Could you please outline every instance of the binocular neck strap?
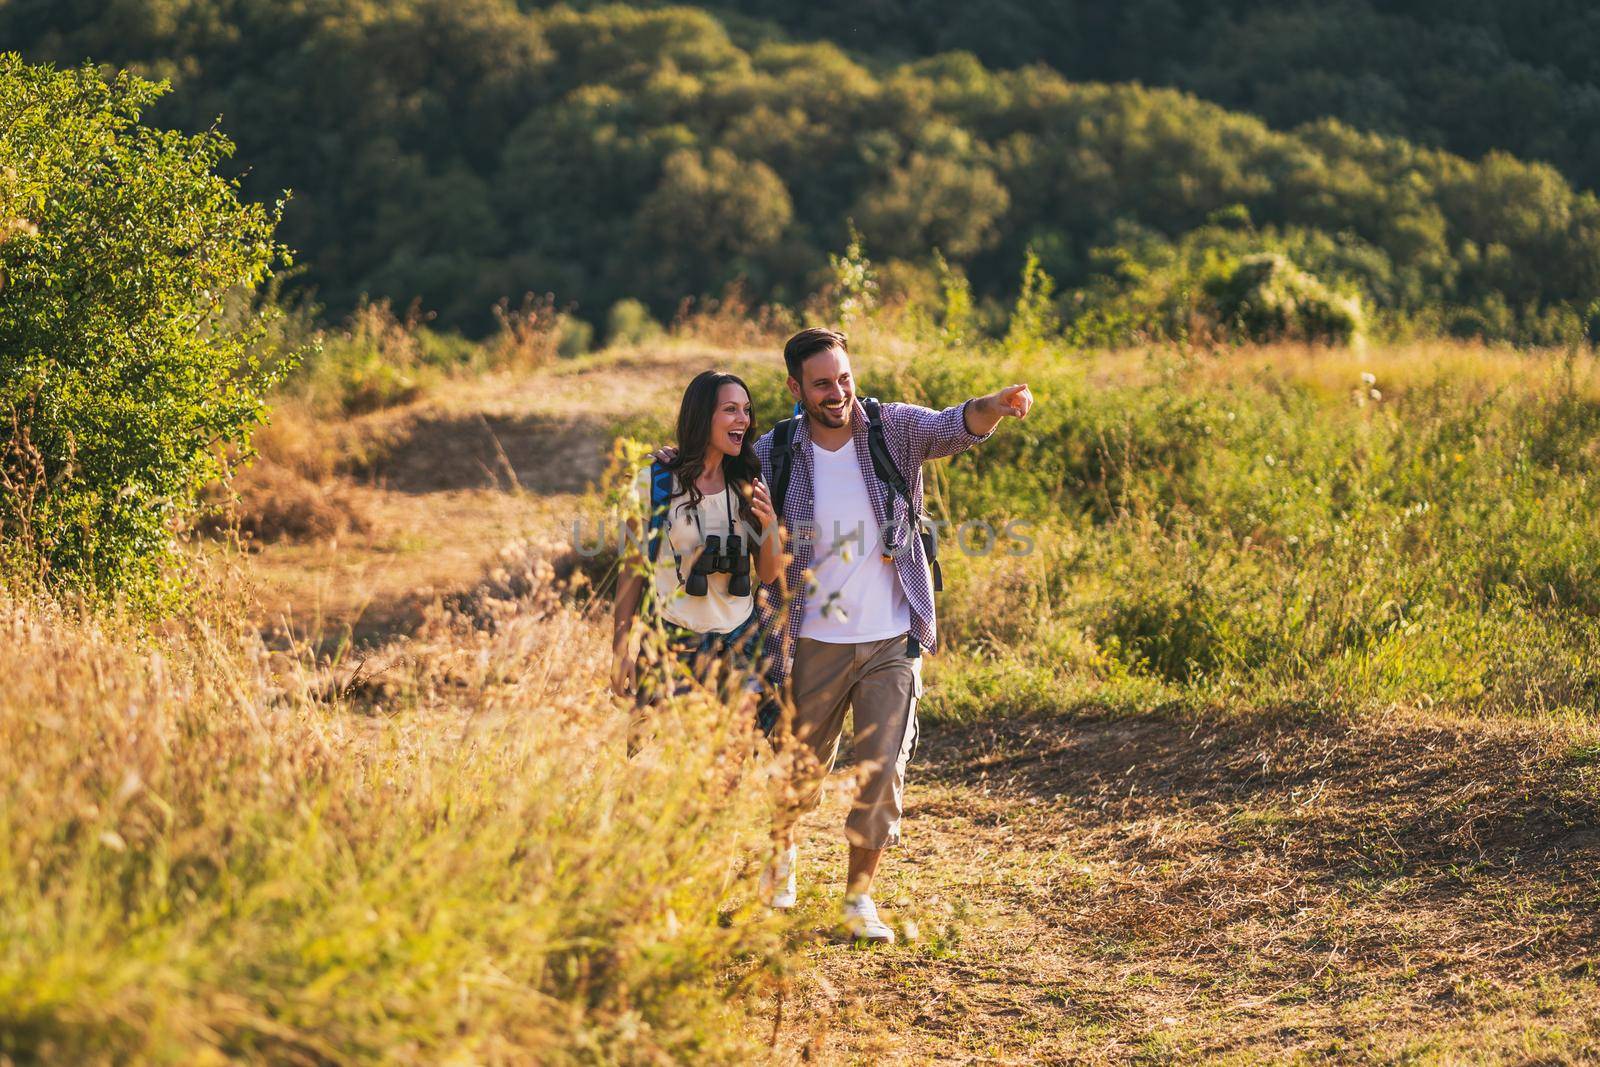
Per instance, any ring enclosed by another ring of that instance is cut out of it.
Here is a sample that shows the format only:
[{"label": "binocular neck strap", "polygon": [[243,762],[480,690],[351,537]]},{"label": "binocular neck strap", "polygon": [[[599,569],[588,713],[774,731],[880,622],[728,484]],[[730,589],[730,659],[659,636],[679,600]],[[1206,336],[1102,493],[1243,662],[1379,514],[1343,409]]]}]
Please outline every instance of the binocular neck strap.
[{"label": "binocular neck strap", "polygon": [[[737,532],[734,523],[734,517],[731,505],[731,487],[725,481],[723,494],[728,523],[728,534],[731,535]],[[687,508],[702,541],[701,550],[704,551],[705,535],[699,512],[699,507]],[[674,551],[675,572],[680,586],[684,584],[684,580],[681,570],[681,555]]]}]

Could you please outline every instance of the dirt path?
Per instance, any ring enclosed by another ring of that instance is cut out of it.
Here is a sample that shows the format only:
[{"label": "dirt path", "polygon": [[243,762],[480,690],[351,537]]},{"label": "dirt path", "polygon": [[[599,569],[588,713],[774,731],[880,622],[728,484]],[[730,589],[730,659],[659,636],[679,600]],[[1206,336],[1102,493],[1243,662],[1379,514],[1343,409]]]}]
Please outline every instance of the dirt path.
[{"label": "dirt path", "polygon": [[[1477,725],[1311,723],[1267,720],[1229,726],[1150,718],[1054,720],[962,728],[933,726],[911,783],[905,845],[887,861],[876,897],[894,922],[914,924],[917,941],[867,952],[821,940],[811,949],[817,971],[784,1000],[777,1058],[830,1063],[1014,1063],[1323,1060],[1393,1062],[1563,1062],[1600,1055],[1600,822],[1581,785],[1593,755],[1554,752],[1531,732]],[[827,808],[808,823],[802,906],[818,931],[827,925],[843,873],[837,843],[849,779],[835,775]]]},{"label": "dirt path", "polygon": [[269,638],[276,642],[289,634],[332,648],[350,634],[358,645],[374,645],[414,627],[433,598],[471,589],[493,568],[501,552],[547,539],[568,538],[582,493],[604,472],[616,426],[627,417],[671,411],[686,381],[701,369],[772,359],[769,353],[712,351],[686,343],[672,343],[655,350],[608,355],[561,363],[530,374],[499,373],[442,382],[418,403],[356,419],[351,432],[369,454],[343,482],[344,496],[365,521],[365,529],[333,539],[265,544],[254,554],[250,566]]}]

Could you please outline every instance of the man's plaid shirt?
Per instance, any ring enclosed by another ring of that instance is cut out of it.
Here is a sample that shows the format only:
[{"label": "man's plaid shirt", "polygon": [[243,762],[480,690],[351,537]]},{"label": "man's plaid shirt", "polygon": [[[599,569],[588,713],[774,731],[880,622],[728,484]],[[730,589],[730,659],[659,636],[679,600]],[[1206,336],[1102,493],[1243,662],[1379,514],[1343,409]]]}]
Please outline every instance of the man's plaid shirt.
[{"label": "man's plaid shirt", "polygon": [[[925,650],[936,650],[937,632],[931,574],[916,522],[923,503],[922,463],[928,459],[952,456],[987,438],[969,433],[965,419],[965,402],[940,411],[906,403],[881,403],[880,412],[885,441],[912,495],[910,513],[897,493],[892,521],[902,526],[904,547],[893,560],[911,611],[913,632]],[[777,586],[765,585],[758,596],[760,626],[767,635],[768,677],[780,685],[792,666],[794,647],[804,616],[808,574],[813,558],[815,537],[799,538],[795,533],[813,527],[815,488],[808,417],[801,415],[793,433],[789,483],[785,498],[783,519],[791,538],[788,547],[793,557],[784,575],[791,598],[783,621],[774,621],[784,602]],[[852,418],[853,436],[858,463],[875,516],[884,523],[886,489],[872,468],[866,410],[856,398]],[[773,485],[771,458],[773,431],[767,432],[754,445],[767,485]]]}]

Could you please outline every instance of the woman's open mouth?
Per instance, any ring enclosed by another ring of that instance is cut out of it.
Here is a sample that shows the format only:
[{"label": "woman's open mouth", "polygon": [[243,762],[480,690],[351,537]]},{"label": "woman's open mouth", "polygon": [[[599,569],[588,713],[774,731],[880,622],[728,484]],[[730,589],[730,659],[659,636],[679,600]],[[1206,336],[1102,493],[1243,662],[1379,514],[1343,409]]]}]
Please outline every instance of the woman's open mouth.
[{"label": "woman's open mouth", "polygon": [[742,446],[745,431],[729,431],[728,436],[732,444],[736,447]]}]

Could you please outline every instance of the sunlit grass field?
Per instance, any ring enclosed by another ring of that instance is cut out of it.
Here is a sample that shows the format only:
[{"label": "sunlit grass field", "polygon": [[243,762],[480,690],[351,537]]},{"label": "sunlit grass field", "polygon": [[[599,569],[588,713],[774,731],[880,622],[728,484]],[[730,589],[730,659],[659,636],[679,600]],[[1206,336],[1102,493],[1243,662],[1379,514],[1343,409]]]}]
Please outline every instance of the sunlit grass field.
[{"label": "sunlit grass field", "polygon": [[[1020,517],[1037,523],[1034,552],[1017,557],[956,555],[947,626],[958,646],[1065,672],[1090,689],[1158,686],[1169,695],[1206,703],[1291,701],[1333,710],[1399,702],[1497,715],[1592,718],[1597,708],[1600,510],[1591,487],[1600,455],[1600,381],[1591,355],[1556,352],[1530,353],[1436,344],[1363,353],[1282,348],[1216,353],[1147,352],[1073,358],[1047,353],[1015,359],[999,376],[1034,382],[1042,401],[1036,418],[952,463],[942,488],[950,516]],[[941,404],[979,384],[973,362],[912,360],[890,378],[889,393],[912,381]]]},{"label": "sunlit grass field", "polygon": [[[514,474],[445,488],[600,510],[608,488],[599,474],[615,433],[663,440],[680,386],[702,367],[733,362],[752,384],[763,425],[786,413],[778,338],[732,348],[682,334],[637,348],[440,373],[361,412],[304,393],[285,396],[257,463],[301,480],[260,483],[234,506],[265,532],[244,556],[195,547],[191,606],[158,622],[77,610],[17,592],[0,616],[0,1058],[22,1062],[746,1062],[763,1049],[771,994],[810,965],[804,940],[755,906],[753,887],[772,821],[768,766],[733,711],[699,699],[669,708],[644,759],[623,757],[626,712],[606,693],[606,561],[572,572],[556,528],[538,531],[517,575],[486,557],[481,580],[433,571],[440,530],[397,541],[385,529],[404,508],[426,516],[432,490],[387,482],[415,427],[470,426],[490,401],[527,396],[531,456],[507,455]],[[1600,506],[1594,499],[1600,383],[1593,355],[1432,343],[1353,350],[1288,347],[1088,352],[1053,346],[946,346],[884,325],[851,332],[862,393],[941,406],[1013,381],[1030,382],[1039,406],[972,452],[930,469],[936,518],[1031,525],[1030,551],[971,553],[945,540],[941,634],[925,713],[941,725],[1108,711],[1261,725],[1276,716],[1378,721],[1398,710],[1542,724],[1563,736],[1581,764],[1600,702]],[[432,600],[418,618],[346,643],[338,635],[279,629],[238,586],[302,589],[310,546],[334,558],[382,557]],[[593,490],[541,489],[553,439],[597,476]],[[333,510],[284,529],[273,484]],[[448,540],[475,544],[473,496],[456,495]],[[596,381],[616,384],[623,401],[602,403]],[[919,960],[958,951],[931,937]],[[507,512],[484,507],[480,520],[502,530]],[[537,420],[572,415],[552,438]]]},{"label": "sunlit grass field", "polygon": [[[931,470],[931,516],[943,523],[942,558],[949,587],[939,609],[950,648],[936,709],[957,716],[1088,699],[1312,704],[1330,710],[1399,702],[1490,714],[1590,720],[1599,707],[1600,507],[1592,488],[1600,458],[1600,369],[1588,351],[1525,351],[1440,341],[1353,350],[1298,346],[1086,352],[1053,345],[940,347],[868,328],[855,344],[860,392],[941,407],[1018,380],[1030,383],[1039,404],[1026,423],[1005,423],[990,441]],[[780,360],[748,372],[765,425],[788,414]],[[664,416],[630,428],[647,439],[668,433]],[[1005,531],[1025,523],[1027,544]]]},{"label": "sunlit grass field", "polygon": [[479,618],[439,614],[380,663],[316,665],[296,653],[270,653],[235,604],[210,598],[154,633],[134,623],[18,601],[0,611],[0,840],[0,1061],[27,1063],[633,1062],[734,1060],[749,1048],[729,1004],[780,975],[785,952],[777,928],[751,905],[755,865],[766,843],[765,790],[744,762],[750,734],[718,707],[692,701],[665,711],[660,741],[644,759],[624,760],[620,719],[602,691],[604,645],[592,623],[558,598],[535,567],[529,595]]}]

